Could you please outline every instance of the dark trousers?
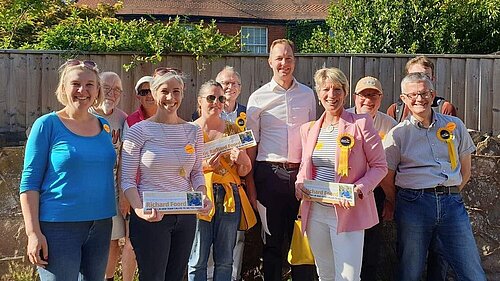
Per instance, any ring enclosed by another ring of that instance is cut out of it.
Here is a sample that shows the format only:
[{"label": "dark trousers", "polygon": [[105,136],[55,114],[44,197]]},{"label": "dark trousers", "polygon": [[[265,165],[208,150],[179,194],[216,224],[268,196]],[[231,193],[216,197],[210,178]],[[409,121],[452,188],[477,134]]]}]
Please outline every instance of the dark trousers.
[{"label": "dark trousers", "polygon": [[370,228],[365,230],[363,253],[362,267],[361,272],[361,281],[377,281],[377,271],[379,267],[379,262],[381,257],[380,252],[383,241],[382,236],[382,214],[385,198],[385,194],[380,186],[374,189],[374,194],[376,206],[380,222],[376,225]]},{"label": "dark trousers", "polygon": [[132,211],[130,221],[130,239],[135,252],[138,265],[140,281],[182,281],[185,273],[195,234],[196,224],[196,215],[165,215],[160,222],[148,222],[140,218]]},{"label": "dark trousers", "polygon": [[[264,162],[256,162],[254,177],[257,191],[257,198],[261,204],[266,207],[267,224],[271,235],[266,234],[266,241],[263,248],[263,259],[264,279],[267,281],[281,281],[282,275],[282,267],[283,263],[286,258],[284,248],[289,249],[291,239],[293,231],[293,225],[298,213],[299,203],[295,196],[295,183],[297,174],[297,170],[289,170]],[[292,279],[303,281],[311,280],[315,274],[315,268],[312,264],[311,266],[292,266]]]}]

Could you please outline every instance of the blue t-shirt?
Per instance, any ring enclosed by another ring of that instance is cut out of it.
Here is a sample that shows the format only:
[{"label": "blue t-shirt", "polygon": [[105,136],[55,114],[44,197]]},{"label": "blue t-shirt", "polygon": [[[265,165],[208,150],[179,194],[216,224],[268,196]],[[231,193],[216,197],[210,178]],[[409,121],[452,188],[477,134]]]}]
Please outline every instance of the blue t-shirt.
[{"label": "blue t-shirt", "polygon": [[108,124],[105,119],[98,117],[102,127],[101,131],[98,135],[90,137],[76,135],[65,126],[54,111],[37,119],[34,123],[26,144],[24,164],[20,186],[20,192],[34,190],[40,192],[39,209],[39,220],[47,222],[71,222],[96,220],[113,217],[116,213],[114,194],[113,166],[116,160],[116,154],[111,141]]}]

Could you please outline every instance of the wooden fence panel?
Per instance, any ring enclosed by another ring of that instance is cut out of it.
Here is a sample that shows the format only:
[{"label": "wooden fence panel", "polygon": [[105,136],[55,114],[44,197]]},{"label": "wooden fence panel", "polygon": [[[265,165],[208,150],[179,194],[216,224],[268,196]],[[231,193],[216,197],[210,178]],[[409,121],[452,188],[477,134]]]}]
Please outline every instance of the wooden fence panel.
[{"label": "wooden fence panel", "polygon": [[10,81],[10,85],[8,88],[8,95],[9,93],[8,103],[9,124],[11,129],[15,131],[20,131],[26,123],[26,114],[27,110],[26,105],[27,85],[26,81],[27,75],[27,67],[26,54],[12,54],[11,66],[14,71],[14,75],[12,75]]},{"label": "wooden fence panel", "polygon": [[[31,125],[34,120],[42,114],[62,108],[55,96],[58,79],[58,68],[68,57],[65,53],[51,52],[10,51],[4,50],[0,52],[0,67],[2,71],[0,77],[0,132],[21,132]],[[76,58],[94,60],[103,71],[115,71],[121,76],[124,92],[119,107],[130,114],[138,105],[134,90],[136,81],[144,75],[151,75],[155,67],[162,66],[181,68],[187,76],[185,97],[179,113],[181,117],[189,119],[197,104],[196,96],[200,85],[209,79],[213,79],[224,66],[231,65],[242,75],[242,91],[239,102],[246,104],[251,93],[263,85],[269,82],[272,76],[272,71],[268,64],[268,56],[227,55],[211,63],[196,62],[191,55],[168,55],[157,65],[141,63],[127,73],[121,66],[130,61],[132,54],[84,54]],[[496,133],[500,133],[500,79],[493,79],[500,76],[500,57],[491,55],[478,56],[440,55],[429,55],[436,65],[436,86],[438,94],[447,98],[457,107],[459,117],[463,119],[468,128]],[[331,54],[327,55],[297,55],[297,63],[295,73],[297,80],[313,88],[314,84],[313,77],[316,70],[325,67],[338,67],[345,73],[349,80],[351,91],[347,106],[353,106],[352,97],[357,80],[367,75],[377,77],[381,82],[384,90],[381,111],[385,112],[387,107],[398,98],[401,92],[400,82],[404,75],[404,67],[411,55],[362,55]],[[319,114],[323,109],[319,106]]]},{"label": "wooden fence panel", "polygon": [[500,79],[498,79],[500,76],[500,59],[495,59],[494,62],[493,73],[492,77],[493,83],[492,90],[493,90],[492,123],[492,131],[495,135],[500,133]]},{"label": "wooden fence panel", "polygon": [[[26,122],[20,125],[32,124],[38,117],[42,115],[41,105],[42,93],[41,89],[42,81],[42,56],[27,55],[27,70],[25,79],[26,87],[26,93],[17,93],[21,95],[26,95]],[[1,128],[1,122],[0,125]]]},{"label": "wooden fence panel", "polygon": [[[480,74],[479,67],[479,59],[466,59],[466,75],[465,88],[466,92],[465,103],[465,112],[464,121],[466,126],[471,129],[478,130],[479,100],[479,78]],[[470,93],[477,93],[474,95],[468,93]]]},{"label": "wooden fence panel", "polygon": [[457,116],[463,120],[464,120],[465,112],[465,69],[466,61],[465,59],[453,58],[451,62],[451,96],[450,100],[452,104],[456,107],[457,111]]},{"label": "wooden fence panel", "polygon": [[479,63],[480,65],[479,102],[479,111],[478,126],[480,131],[489,133],[492,132],[492,127],[493,119],[492,121],[493,99],[493,75],[493,60],[480,59]]},{"label": "wooden fence panel", "polygon": [[9,106],[8,98],[10,97],[9,89],[11,80],[11,76],[14,75],[13,70],[10,65],[10,56],[11,55],[7,54],[0,57],[0,69],[2,69],[2,75],[0,75],[0,89],[2,93],[0,96],[0,119],[1,125],[5,131],[10,131],[11,129],[9,125],[10,124],[9,111],[10,111]]},{"label": "wooden fence panel", "polygon": [[377,78],[381,81],[382,89],[384,93],[381,104],[381,108],[385,109],[389,107],[393,102],[394,98],[393,97],[395,93],[394,90],[394,79],[393,81],[394,73],[394,60],[391,58],[381,58],[379,66],[379,75],[372,75]]}]

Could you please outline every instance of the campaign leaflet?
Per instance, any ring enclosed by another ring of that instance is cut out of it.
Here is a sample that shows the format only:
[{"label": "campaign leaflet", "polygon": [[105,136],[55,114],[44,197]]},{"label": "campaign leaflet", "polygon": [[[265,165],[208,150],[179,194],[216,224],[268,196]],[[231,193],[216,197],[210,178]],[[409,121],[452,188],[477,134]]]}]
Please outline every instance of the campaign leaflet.
[{"label": "campaign leaflet", "polygon": [[230,151],[233,147],[242,148],[247,148],[251,147],[256,146],[256,142],[252,130],[247,130],[237,134],[231,135],[218,139],[205,143],[204,144],[204,150],[203,155],[204,159],[208,159],[214,155],[219,152],[225,152]]},{"label": "campaign leaflet", "polygon": [[150,212],[153,208],[158,210],[160,212],[170,214],[194,214],[198,213],[203,207],[203,196],[202,192],[193,191],[187,192],[156,192],[145,191],[143,194],[143,208],[145,212]]},{"label": "campaign leaflet", "polygon": [[328,203],[339,203],[340,200],[343,199],[347,200],[351,206],[355,206],[354,190],[355,184],[338,183],[328,182],[313,180],[309,180],[305,179],[304,182],[304,187],[309,193],[309,195],[303,197],[307,200]]}]

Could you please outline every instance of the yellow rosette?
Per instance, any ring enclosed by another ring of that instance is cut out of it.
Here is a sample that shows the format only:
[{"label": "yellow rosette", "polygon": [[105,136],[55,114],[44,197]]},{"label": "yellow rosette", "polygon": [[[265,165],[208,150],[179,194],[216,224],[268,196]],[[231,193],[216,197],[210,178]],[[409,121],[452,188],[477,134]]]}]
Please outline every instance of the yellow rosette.
[{"label": "yellow rosette", "polygon": [[246,114],[243,112],[241,112],[239,116],[239,117],[236,118],[235,123],[240,130],[243,131],[245,130],[246,126]]},{"label": "yellow rosette", "polygon": [[186,144],[185,148],[185,152],[189,154],[193,154],[195,151],[194,147],[190,144]]},{"label": "yellow rosette", "polygon": [[104,130],[108,133],[110,133],[111,129],[110,131],[110,126],[108,124],[104,124],[103,127]]},{"label": "yellow rosette", "polygon": [[454,138],[453,131],[456,127],[456,124],[452,122],[448,122],[446,126],[438,129],[437,134],[437,138],[447,144],[449,157],[450,159],[452,171],[453,170],[457,167],[457,156],[454,147],[453,140]]},{"label": "yellow rosette", "polygon": [[338,174],[341,176],[348,176],[349,165],[348,162],[349,151],[354,145],[354,138],[351,134],[346,133],[339,136],[337,140],[340,148],[340,153],[338,167]]}]

